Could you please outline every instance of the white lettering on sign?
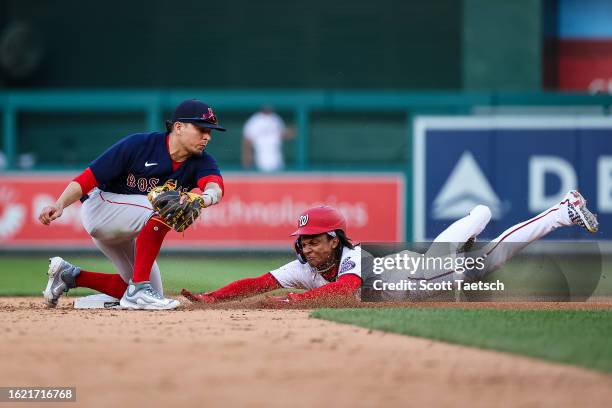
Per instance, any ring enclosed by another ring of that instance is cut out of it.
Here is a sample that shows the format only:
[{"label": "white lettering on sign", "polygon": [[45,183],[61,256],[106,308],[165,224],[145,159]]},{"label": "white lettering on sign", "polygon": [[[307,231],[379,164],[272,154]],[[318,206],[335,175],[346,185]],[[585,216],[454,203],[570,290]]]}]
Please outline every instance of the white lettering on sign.
[{"label": "white lettering on sign", "polygon": [[367,203],[360,201],[340,201],[335,197],[331,196],[319,201],[306,201],[296,200],[290,196],[279,197],[273,201],[267,202],[246,200],[235,194],[230,199],[223,201],[224,205],[215,206],[207,208],[206,217],[200,217],[196,223],[209,226],[228,226],[244,224],[253,225],[259,225],[267,227],[285,226],[290,227],[295,225],[295,220],[298,214],[303,212],[309,208],[325,204],[334,207],[346,217],[348,224],[352,227],[362,228],[368,226],[369,216],[369,209]]},{"label": "white lettering on sign", "polygon": [[[528,200],[529,210],[534,213],[538,213],[560,202],[568,191],[577,188],[577,177],[574,169],[571,163],[562,158],[554,156],[532,156],[529,160],[529,187]],[[560,186],[558,190],[552,194],[546,195],[546,183],[545,179],[547,174],[555,175],[560,181]]]},{"label": "white lettering on sign", "polygon": [[612,156],[602,156],[598,159],[597,174],[598,179],[597,186],[597,211],[602,213],[605,212],[612,212]]}]

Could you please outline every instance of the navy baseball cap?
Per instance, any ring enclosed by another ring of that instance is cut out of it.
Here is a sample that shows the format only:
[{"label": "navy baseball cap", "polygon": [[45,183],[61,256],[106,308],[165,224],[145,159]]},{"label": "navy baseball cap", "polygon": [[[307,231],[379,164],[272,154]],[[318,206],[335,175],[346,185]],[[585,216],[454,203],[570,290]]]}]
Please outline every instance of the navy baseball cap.
[{"label": "navy baseball cap", "polygon": [[218,120],[210,106],[196,99],[190,99],[183,102],[176,107],[172,120],[172,122],[176,122],[191,123],[199,127],[209,128],[221,131],[227,131],[224,127],[219,126]]}]

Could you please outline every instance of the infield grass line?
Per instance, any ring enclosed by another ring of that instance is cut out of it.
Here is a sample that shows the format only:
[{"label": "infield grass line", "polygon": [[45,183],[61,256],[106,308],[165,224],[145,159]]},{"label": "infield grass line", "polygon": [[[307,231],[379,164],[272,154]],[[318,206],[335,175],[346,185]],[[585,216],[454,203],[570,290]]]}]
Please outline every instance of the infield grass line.
[{"label": "infield grass line", "polygon": [[526,310],[419,308],[361,308],[357,309],[319,309],[312,312],[311,317],[360,326],[366,328],[430,339],[472,347],[508,352],[555,362],[574,365],[606,372],[612,374],[612,310]]}]

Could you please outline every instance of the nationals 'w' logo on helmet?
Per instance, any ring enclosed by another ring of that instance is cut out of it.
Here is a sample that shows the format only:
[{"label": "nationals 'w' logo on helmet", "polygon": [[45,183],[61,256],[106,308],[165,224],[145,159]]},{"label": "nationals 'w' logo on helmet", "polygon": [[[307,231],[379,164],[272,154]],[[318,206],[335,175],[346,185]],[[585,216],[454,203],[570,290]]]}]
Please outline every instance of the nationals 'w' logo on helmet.
[{"label": "nationals 'w' logo on helmet", "polygon": [[340,212],[329,206],[320,206],[311,208],[302,213],[298,219],[298,229],[291,235],[313,235],[331,232],[337,230],[346,231],[346,222],[343,216]]},{"label": "nationals 'w' logo on helmet", "polygon": [[301,215],[298,220],[298,228],[305,226],[308,222],[309,218],[308,214],[304,214],[306,215]]}]

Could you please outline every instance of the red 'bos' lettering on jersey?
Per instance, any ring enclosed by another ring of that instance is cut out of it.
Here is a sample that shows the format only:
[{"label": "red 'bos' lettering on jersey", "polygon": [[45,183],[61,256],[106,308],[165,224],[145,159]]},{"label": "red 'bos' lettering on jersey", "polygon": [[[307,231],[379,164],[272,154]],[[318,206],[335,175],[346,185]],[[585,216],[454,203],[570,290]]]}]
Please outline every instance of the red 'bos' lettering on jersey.
[{"label": "red 'bos' lettering on jersey", "polygon": [[144,192],[149,192],[159,184],[159,178],[150,178],[148,179],[143,177],[137,178],[130,172],[127,177],[126,182],[127,186],[131,188],[138,188],[139,191]]}]

